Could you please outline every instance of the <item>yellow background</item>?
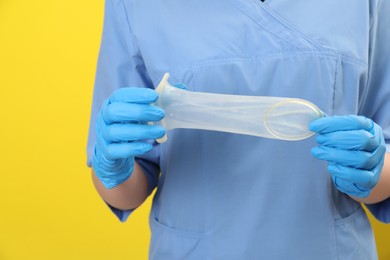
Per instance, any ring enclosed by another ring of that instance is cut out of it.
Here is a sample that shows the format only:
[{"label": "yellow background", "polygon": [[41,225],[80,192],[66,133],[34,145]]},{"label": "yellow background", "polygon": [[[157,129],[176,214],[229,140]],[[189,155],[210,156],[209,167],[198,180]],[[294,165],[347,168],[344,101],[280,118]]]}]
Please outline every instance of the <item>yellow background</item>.
[{"label": "yellow background", "polygon": [[[95,69],[100,39],[103,16],[103,0],[86,1],[66,0],[0,0],[0,171],[0,260],[24,259],[22,260],[99,259],[147,259],[147,254],[150,234],[147,221],[150,204],[150,199],[124,224],[117,221],[97,195],[90,180],[90,171],[86,166],[86,141]],[[390,259],[390,248],[386,243],[386,238],[390,233],[390,227],[373,220],[380,255],[380,259]]]}]

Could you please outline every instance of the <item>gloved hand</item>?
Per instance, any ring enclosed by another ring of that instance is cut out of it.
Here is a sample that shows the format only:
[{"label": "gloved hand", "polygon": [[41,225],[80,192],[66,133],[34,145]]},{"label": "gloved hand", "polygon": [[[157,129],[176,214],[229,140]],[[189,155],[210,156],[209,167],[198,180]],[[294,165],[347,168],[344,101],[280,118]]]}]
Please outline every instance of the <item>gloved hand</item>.
[{"label": "gloved hand", "polygon": [[342,192],[354,196],[363,198],[368,196],[373,187],[377,184],[383,167],[386,148],[382,128],[371,120],[363,116],[350,115],[348,116],[334,116],[324,117],[314,120],[309,126],[310,130],[318,133],[316,140],[320,146],[312,148],[312,155],[318,159],[328,161],[328,172],[332,175],[332,179],[336,187]]},{"label": "gloved hand", "polygon": [[149,139],[154,139],[162,137],[165,133],[165,128],[155,125],[148,125],[147,122],[161,120],[164,116],[164,111],[160,108],[151,104],[157,100],[158,96],[154,90],[145,88],[120,88],[114,92],[105,102],[97,118],[96,125],[96,142],[92,165],[96,175],[106,187],[110,189],[115,187],[129,178],[132,174],[134,163],[134,157],[145,153],[152,149],[152,145],[145,140]]}]

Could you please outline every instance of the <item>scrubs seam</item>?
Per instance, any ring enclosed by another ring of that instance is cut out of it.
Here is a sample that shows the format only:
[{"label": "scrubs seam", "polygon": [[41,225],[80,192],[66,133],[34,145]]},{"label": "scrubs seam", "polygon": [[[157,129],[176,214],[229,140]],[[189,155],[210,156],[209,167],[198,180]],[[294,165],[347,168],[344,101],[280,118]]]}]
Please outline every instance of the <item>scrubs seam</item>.
[{"label": "scrubs seam", "polygon": [[[158,219],[158,216],[157,216],[160,212],[160,204],[155,202],[159,199],[159,198],[163,187],[165,182],[165,174],[163,174],[163,168],[165,168],[165,164],[163,163],[165,160],[165,154],[162,150],[161,146],[159,144],[159,150],[160,148],[159,155],[159,167],[160,169],[156,185],[152,203],[149,215],[150,224],[154,219]],[[151,227],[151,224],[148,225]]]},{"label": "scrubs seam", "polygon": [[163,231],[164,232],[168,232],[169,234],[173,234],[178,236],[183,237],[187,239],[195,239],[199,240],[203,238],[205,234],[204,232],[199,232],[187,231],[174,228],[173,228],[161,223],[157,218],[153,216],[151,220],[151,226],[153,226]]},{"label": "scrubs seam", "polygon": [[[305,51],[301,52],[295,52],[291,53],[287,52],[288,53],[282,52],[274,53],[266,55],[262,55],[247,57],[228,58],[216,59],[209,59],[196,61],[186,64],[182,64],[181,66],[177,66],[175,69],[170,72],[180,72],[191,68],[195,68],[203,66],[214,65],[231,62],[242,62],[249,61],[254,62],[260,60],[260,57],[262,60],[267,59],[271,59],[276,57],[282,59],[286,59],[297,56],[301,57],[301,55],[308,55],[317,54],[314,56],[320,57],[333,58],[337,58],[337,55],[324,53],[315,51]],[[160,73],[159,78],[164,74],[165,73]]]},{"label": "scrubs seam", "polygon": [[[115,14],[115,20],[118,26],[120,33],[120,37],[122,41],[126,47],[127,55],[128,53],[129,58],[132,58],[131,53],[129,50],[128,42],[126,37],[125,36],[123,31],[123,27],[122,27],[119,19],[120,15],[119,14],[116,6],[113,0],[111,0]],[[139,51],[136,44],[135,43],[133,37],[132,38],[131,36],[131,41],[137,51],[137,57],[141,58],[140,54],[139,56]],[[125,10],[126,15],[127,13],[122,1],[119,1],[122,6]],[[133,36],[130,27],[129,28],[130,34]],[[129,26],[129,24],[127,25]],[[127,18],[126,19],[127,21]],[[128,24],[128,21],[127,22]]]},{"label": "scrubs seam", "polygon": [[[204,166],[203,161],[204,163],[203,152],[203,147],[201,143],[200,131],[198,130],[195,131],[198,141],[198,145],[200,153],[199,155],[200,159],[200,168],[202,176],[203,186],[203,191],[204,198],[203,200],[206,206],[205,205],[206,211],[206,213],[211,211],[209,207],[208,199],[207,201],[208,196],[206,196],[206,191],[205,186],[207,182],[205,181],[204,170]],[[206,220],[209,219],[205,217],[207,216],[203,216],[206,218],[204,220],[205,228],[204,232],[207,233],[212,231],[210,230],[206,231],[207,229]],[[194,91],[197,91],[195,85],[197,84],[193,84],[194,86]]]},{"label": "scrubs seam", "polygon": [[[310,47],[315,47],[315,50],[320,51],[331,53],[334,55],[341,55],[338,51],[322,44],[318,42],[296,28],[286,20],[282,17],[277,14],[267,5],[256,0],[252,0],[265,11],[278,22],[278,25],[285,27],[288,31],[292,32],[297,35],[302,39],[306,41],[311,44]],[[306,50],[304,49],[312,50],[306,46],[302,47],[298,46],[294,43],[278,35],[271,30],[266,26],[260,22],[260,20],[254,18],[250,15],[243,11],[241,7],[236,6],[229,1],[229,3],[239,10],[254,21],[255,23],[259,25],[267,31],[278,38],[294,46],[299,50]],[[362,66],[367,66],[366,62],[354,57],[348,56],[350,55],[341,54],[344,59]]]},{"label": "scrubs seam", "polygon": [[366,69],[368,65],[367,62],[366,62],[362,60],[348,55],[342,54],[338,55],[342,58],[342,61],[348,63],[357,65],[365,69]]},{"label": "scrubs seam", "polygon": [[340,259],[339,254],[339,248],[337,240],[338,235],[337,237],[337,234],[335,220],[333,220],[332,223],[333,223],[333,227],[335,242],[335,247],[336,255],[337,259]]},{"label": "scrubs seam", "polygon": [[[197,130],[196,132],[197,136],[199,149],[200,153],[199,155],[200,159],[199,164],[200,164],[201,176],[203,184],[203,190],[202,188],[203,197],[202,201],[204,202],[205,207],[205,211],[203,215],[204,227],[203,237],[198,238],[204,240],[206,236],[210,233],[211,233],[211,230],[207,230],[208,228],[208,224],[206,220],[210,218],[205,215],[210,213],[211,211],[209,207],[209,205],[206,194],[206,189],[205,187],[206,183],[204,174],[203,155],[200,134],[201,133]],[[206,254],[206,249],[205,247],[201,247],[201,251],[203,248],[203,253],[205,257]]]},{"label": "scrubs seam", "polygon": [[[186,64],[182,64],[171,70],[170,73],[178,73],[191,68],[197,68],[203,66],[207,66],[221,64],[231,62],[240,62],[249,61],[254,62],[261,58],[262,60],[275,58],[286,59],[297,56],[306,55],[310,55],[314,54],[317,57],[331,58],[340,60],[340,59],[344,62],[357,65],[363,68],[367,68],[367,65],[361,61],[355,59],[351,57],[344,55],[337,55],[334,53],[328,53],[320,51],[304,51],[300,52],[282,52],[274,53],[266,55],[261,55],[248,57],[226,58],[210,59],[194,61]],[[154,82],[159,82],[166,71],[159,73],[154,77]]]},{"label": "scrubs seam", "polygon": [[260,3],[264,5],[268,5],[273,1],[271,0],[266,0],[263,2]]},{"label": "scrubs seam", "polygon": [[363,206],[360,206],[356,208],[356,210],[349,215],[343,218],[337,219],[335,219],[334,224],[335,222],[335,227],[337,227],[341,225],[347,224],[357,220],[360,218],[362,218],[364,215],[364,209],[361,207]]},{"label": "scrubs seam", "polygon": [[[325,51],[332,52],[336,55],[339,55],[339,51],[330,47],[331,46],[324,45],[303,32],[281,16],[277,14],[274,10],[267,5],[262,3],[259,3],[263,8],[265,10],[275,19],[279,22],[278,23],[285,27],[299,36],[320,50]],[[340,53],[343,58],[344,59],[362,66],[366,67],[368,65],[365,61],[358,58],[347,55]]]},{"label": "scrubs seam", "polygon": [[[276,58],[285,59],[296,56],[306,55],[308,56],[313,54],[318,57],[332,58],[337,59],[341,59],[343,62],[357,65],[365,69],[367,68],[367,64],[364,62],[355,58],[345,55],[331,52],[315,51],[297,51],[295,52],[277,52],[265,55],[261,54],[256,56],[252,56],[232,58],[214,58],[202,60],[197,60],[190,62],[186,64],[180,64],[170,71],[170,73],[180,72],[192,68],[196,68],[201,66],[214,65],[230,62],[234,62],[255,61],[260,59],[269,59]],[[163,76],[167,72],[166,71],[158,73],[153,78],[153,82],[159,82]]]},{"label": "scrubs seam", "polygon": [[333,184],[332,180],[327,172],[325,172],[326,176],[328,176],[327,181],[328,179],[326,186],[327,186],[327,190],[329,191],[327,195],[328,195],[329,202],[331,203],[332,217],[333,217],[331,222],[332,224],[333,231],[334,237],[334,243],[336,254],[337,259],[339,259],[338,245],[337,242],[337,236],[335,223],[336,215],[334,202],[332,196],[332,189],[331,185],[333,185],[332,182]]},{"label": "scrubs seam", "polygon": [[321,50],[327,50],[336,51],[326,46],[316,41],[309,36],[302,32],[287,20],[278,14],[271,8],[267,5],[258,3],[256,0],[253,1],[255,1],[271,16],[275,19],[277,20],[278,24],[279,24],[293,32],[312,45],[312,47],[315,47]]},{"label": "scrubs seam", "polygon": [[372,28],[378,18],[379,6],[381,2],[381,0],[378,0],[377,5],[376,3],[376,8],[375,12],[376,10],[376,15],[371,21],[371,23],[369,27],[369,31],[371,31]]},{"label": "scrubs seam", "polygon": [[[368,95],[369,91],[369,87],[371,79],[371,71],[370,73],[371,65],[371,61],[372,53],[371,46],[369,46],[368,55],[367,75],[363,92],[361,95],[358,109],[357,113],[360,114],[364,108],[363,108],[366,97]],[[376,8],[377,15],[373,19],[370,25],[369,32],[369,36],[371,39],[372,32],[372,28],[377,20],[378,18],[378,11],[380,0],[378,0]],[[370,43],[371,45],[371,40]]]},{"label": "scrubs seam", "polygon": [[265,25],[260,22],[260,19],[256,19],[249,14],[243,11],[242,7],[234,6],[247,16],[251,18],[254,22],[273,35],[282,40],[299,49],[303,49],[305,48],[321,50],[326,51],[331,51],[337,53],[337,50],[333,49],[330,47],[322,43],[317,41],[297,28],[287,20],[272,9],[269,5],[258,0],[252,0],[264,11],[271,17],[276,20],[278,26],[281,26],[287,32],[289,32],[302,40],[307,44],[307,47],[304,43],[300,42],[299,45],[303,45],[303,47],[296,44],[298,43],[294,43],[295,37],[289,37],[293,40],[286,39],[280,36]]},{"label": "scrubs seam", "polygon": [[[135,59],[139,59],[140,61],[135,68],[136,71],[143,71],[140,74],[144,80],[149,82],[151,80],[151,76],[149,72],[146,67],[142,54],[137,43],[135,39],[136,38],[131,27],[129,17],[128,15],[129,13],[124,2],[122,0],[118,0],[118,5],[121,5],[121,8],[124,14],[121,16],[119,15],[119,10],[115,9],[120,7],[114,7],[114,11],[116,15],[116,22],[120,31],[119,33],[122,40],[126,48],[127,53],[130,60]],[[126,26],[121,26],[121,22],[119,19],[120,16],[123,20],[122,22],[127,24],[127,33],[131,36],[127,38],[125,35],[124,27]],[[132,56],[129,46],[131,43],[134,48],[134,55]],[[149,88],[152,86],[148,86]]]},{"label": "scrubs seam", "polygon": [[125,20],[127,24],[128,28],[129,31],[132,37],[131,39],[134,46],[137,51],[138,56],[142,56],[140,55],[140,51],[138,47],[138,46],[135,41],[135,34],[134,34],[130,24],[129,16],[128,15],[129,13],[127,9],[125,4],[121,0],[122,7],[125,12]]},{"label": "scrubs seam", "polygon": [[333,94],[332,105],[332,109],[331,114],[333,115],[335,110],[336,94],[336,89],[338,73],[340,61],[339,60],[341,59],[337,59],[336,62],[334,77],[333,84]]},{"label": "scrubs seam", "polygon": [[[252,20],[258,25],[260,26],[265,30],[277,38],[289,44],[298,49],[303,49],[303,47],[299,46],[296,44],[282,37],[281,37],[274,32],[272,31],[267,27],[259,21],[247,13],[245,12],[239,7],[235,5],[230,1],[229,2],[229,3],[246,16],[250,18]],[[258,6],[262,7],[261,5]]]}]

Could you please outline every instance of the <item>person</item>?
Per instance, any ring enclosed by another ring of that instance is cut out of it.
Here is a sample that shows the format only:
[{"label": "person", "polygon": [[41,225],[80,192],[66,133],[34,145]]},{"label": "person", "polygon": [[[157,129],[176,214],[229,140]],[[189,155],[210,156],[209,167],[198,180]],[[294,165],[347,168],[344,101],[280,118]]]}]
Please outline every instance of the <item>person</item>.
[{"label": "person", "polygon": [[[95,83],[88,146],[88,165],[93,168],[93,180],[99,195],[122,222],[155,190],[150,216],[151,238],[149,259],[327,259],[378,259],[373,233],[364,208],[364,204],[381,222],[390,223],[390,49],[387,44],[390,40],[390,2],[383,0],[357,1],[310,1],[264,0],[190,1],[106,0],[103,32]],[[311,122],[309,127],[316,135],[301,141],[286,141],[213,131],[189,129],[170,129],[168,141],[159,145],[153,140],[164,135],[166,131],[162,126],[147,124],[164,118],[164,110],[153,104],[159,98],[154,89],[166,71],[170,73],[170,83],[186,85],[188,91],[242,95],[302,98],[315,104],[327,115]]]}]

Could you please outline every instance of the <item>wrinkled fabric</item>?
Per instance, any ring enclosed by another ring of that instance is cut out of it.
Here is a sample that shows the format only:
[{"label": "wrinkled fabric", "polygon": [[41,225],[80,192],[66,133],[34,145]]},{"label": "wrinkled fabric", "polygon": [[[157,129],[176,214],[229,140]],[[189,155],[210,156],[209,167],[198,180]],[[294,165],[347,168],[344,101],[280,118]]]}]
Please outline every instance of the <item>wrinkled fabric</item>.
[{"label": "wrinkled fabric", "polygon": [[[360,114],[370,118],[383,128],[388,153],[390,150],[390,50],[387,46],[390,41],[390,32],[387,28],[390,23],[390,1],[357,1],[353,0],[305,1],[272,0],[263,2],[255,0],[163,1],[107,0],[103,35],[97,70],[88,146],[90,159],[95,138],[94,121],[103,101],[117,88],[131,86],[155,88],[165,72],[170,72],[170,83],[183,83],[192,91],[240,95],[276,96],[306,99],[315,104],[328,115]],[[361,205],[336,189],[327,172],[326,163],[315,159],[309,153],[315,142],[314,138],[293,142],[202,130],[176,129],[171,131],[167,144],[155,144],[152,151],[136,159],[143,168],[149,182],[149,192],[156,188],[150,215],[151,232],[150,259],[334,259],[377,259],[375,243],[370,224]],[[368,206],[375,216],[388,223],[390,217],[388,201]],[[131,211],[112,210],[124,222]]]}]

